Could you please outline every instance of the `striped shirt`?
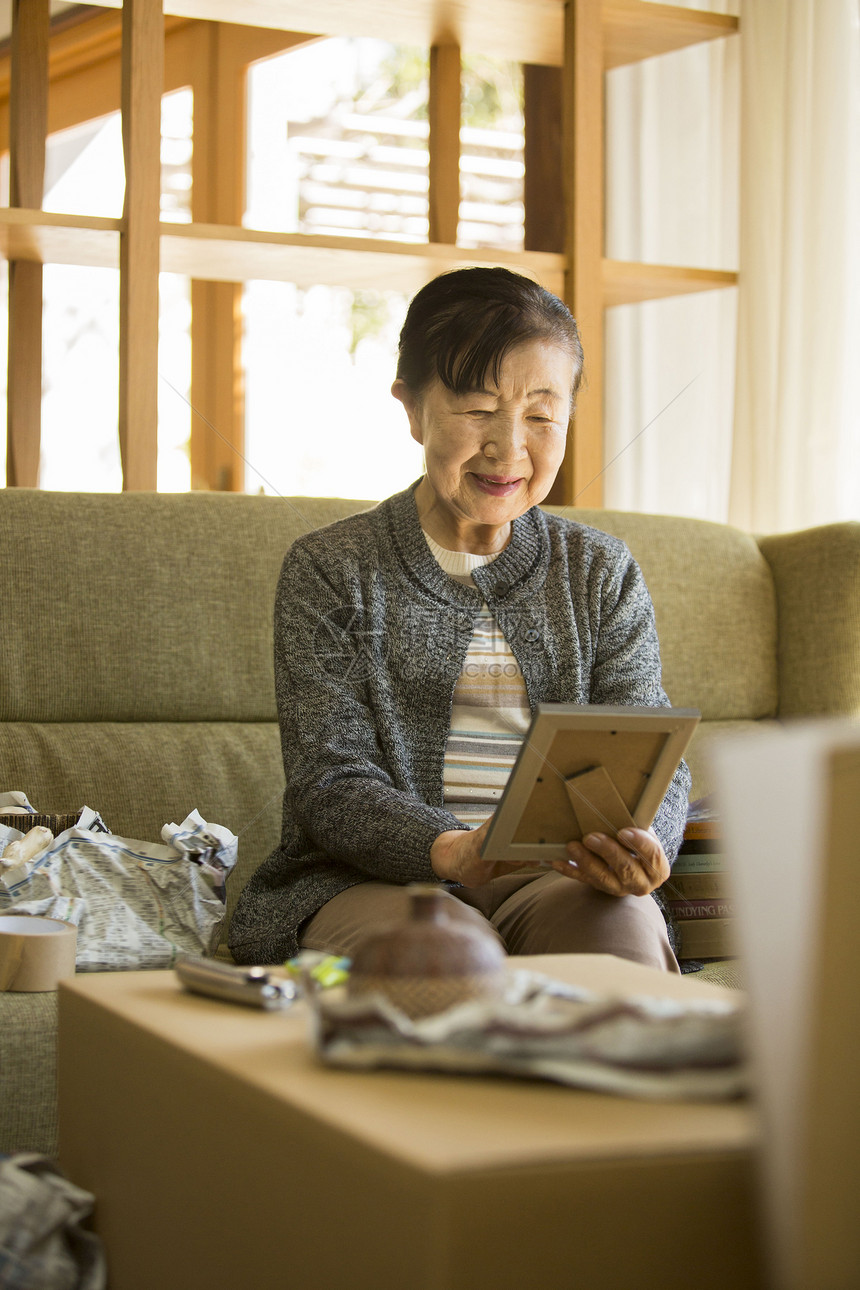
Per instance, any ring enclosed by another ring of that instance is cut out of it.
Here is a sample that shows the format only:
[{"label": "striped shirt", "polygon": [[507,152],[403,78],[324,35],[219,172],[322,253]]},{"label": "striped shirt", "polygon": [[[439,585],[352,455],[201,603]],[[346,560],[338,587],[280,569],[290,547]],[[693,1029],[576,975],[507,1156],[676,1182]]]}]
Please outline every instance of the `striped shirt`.
[{"label": "striped shirt", "polygon": [[[475,828],[489,818],[498,803],[531,718],[524,679],[519,666],[495,618],[485,603],[480,610],[461,673],[455,685],[450,728],[445,752],[443,778],[444,806],[463,823]],[[473,586],[472,569],[491,563],[500,553],[481,555],[445,550],[425,533],[430,550],[444,571],[456,580]]]}]

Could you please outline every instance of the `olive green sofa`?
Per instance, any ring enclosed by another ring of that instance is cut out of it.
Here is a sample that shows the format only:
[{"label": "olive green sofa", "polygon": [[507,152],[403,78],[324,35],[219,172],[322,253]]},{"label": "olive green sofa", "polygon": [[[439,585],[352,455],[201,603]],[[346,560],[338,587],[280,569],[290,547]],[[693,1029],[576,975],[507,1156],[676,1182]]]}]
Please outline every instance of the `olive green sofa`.
[{"label": "olive green sofa", "polygon": [[[283,553],[295,537],[369,504],[341,500],[205,494],[84,495],[8,489],[0,492],[0,548],[7,573],[0,636],[0,791],[22,789],[41,811],[67,811],[86,804],[99,810],[114,833],[157,841],[163,823],[184,818],[191,808],[238,834],[240,860],[228,886],[228,916],[243,882],[278,841],[283,780],[272,680],[272,601]],[[860,524],[841,524],[760,540],[724,525],[670,517],[576,510],[571,516],[624,537],[639,561],[652,593],[662,647],[665,685],[674,705],[697,707],[704,717],[689,758],[696,797],[709,789],[706,744],[720,731],[749,728],[759,721],[811,714],[860,714]],[[0,1150],[56,1149],[54,1097],[55,996],[8,994],[0,998]]]}]

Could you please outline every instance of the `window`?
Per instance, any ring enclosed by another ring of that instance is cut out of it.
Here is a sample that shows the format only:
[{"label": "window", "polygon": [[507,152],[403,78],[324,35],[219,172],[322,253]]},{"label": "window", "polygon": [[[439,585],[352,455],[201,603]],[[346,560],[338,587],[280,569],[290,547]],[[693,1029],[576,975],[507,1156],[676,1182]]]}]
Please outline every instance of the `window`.
[{"label": "window", "polygon": [[[428,240],[428,51],[373,40],[344,38],[316,42],[254,64],[248,76],[249,138],[246,226],[335,237],[420,242]],[[254,281],[243,292],[246,490],[377,499],[408,485],[421,471],[421,452],[410,436],[404,413],[388,392],[396,369],[397,341],[409,298],[402,293]],[[466,247],[523,248],[523,142],[521,69],[515,64],[475,58],[464,61],[461,139],[461,195],[459,243]]]},{"label": "window", "polygon": [[[48,263],[43,270],[43,377],[40,488],[61,490],[120,491],[122,484],[118,431],[118,367],[119,273],[110,269]],[[44,210],[51,212],[119,218],[123,210],[124,178],[120,113],[115,112],[51,134],[46,149]],[[160,283],[158,486],[165,491],[184,491],[190,487],[190,285],[187,279],[162,273]],[[188,88],[165,95],[162,102],[162,219],[190,223],[192,95]],[[4,155],[4,188],[8,203],[8,154]],[[6,342],[6,313],[3,309],[3,348]],[[7,265],[3,263],[4,284],[8,280]]]}]

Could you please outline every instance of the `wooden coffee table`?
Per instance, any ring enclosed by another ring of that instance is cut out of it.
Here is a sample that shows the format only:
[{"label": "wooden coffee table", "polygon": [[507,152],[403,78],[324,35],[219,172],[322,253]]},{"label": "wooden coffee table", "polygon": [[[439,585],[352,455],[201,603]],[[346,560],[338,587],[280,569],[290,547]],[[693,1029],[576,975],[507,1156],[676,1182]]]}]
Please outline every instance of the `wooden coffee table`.
[{"label": "wooden coffee table", "polygon": [[[711,1290],[762,1286],[757,1246],[756,1202],[752,1161],[757,1123],[747,1103],[645,1102],[527,1081],[389,1072],[347,1072],[322,1067],[311,1050],[304,1004],[284,1013],[263,1013],[185,994],[169,972],[80,975],[60,989],[60,1161],[69,1178],[97,1195],[96,1228],[106,1242],[112,1290],[452,1290]],[[586,986],[687,997],[725,993],[689,978],[672,977],[607,956],[583,955],[512,960]]]}]

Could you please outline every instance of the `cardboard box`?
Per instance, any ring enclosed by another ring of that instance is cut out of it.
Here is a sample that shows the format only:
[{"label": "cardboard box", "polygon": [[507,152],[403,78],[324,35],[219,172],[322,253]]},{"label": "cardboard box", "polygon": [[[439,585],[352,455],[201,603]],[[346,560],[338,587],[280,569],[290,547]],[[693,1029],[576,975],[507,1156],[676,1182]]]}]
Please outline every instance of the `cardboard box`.
[{"label": "cardboard box", "polygon": [[857,956],[860,892],[856,873],[860,855],[860,722],[829,718],[758,731],[753,738],[725,738],[713,752],[715,779],[723,797],[726,841],[739,903],[739,927],[750,994],[750,1048],[762,1109],[762,1170],[772,1282],[783,1290],[827,1290],[860,1286],[860,1233],[857,1198],[860,1187],[860,1104],[857,1073],[860,1062],[860,967]]},{"label": "cardboard box", "polygon": [[[761,1286],[752,1162],[757,1122],[749,1104],[637,1101],[528,1081],[388,1072],[355,1073],[321,1067],[310,1046],[303,1004],[284,1014],[259,1012],[185,994],[170,972],[82,975],[60,989],[60,1163],[71,1179],[97,1195],[96,1228],[107,1244],[111,1290],[223,1290],[298,1287],[305,1290],[646,1290],[752,1288]],[[514,962],[587,986],[677,996],[712,994],[716,988],[604,955],[523,958]]]}]

